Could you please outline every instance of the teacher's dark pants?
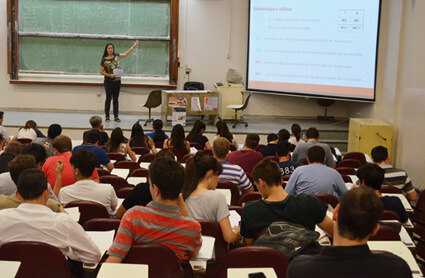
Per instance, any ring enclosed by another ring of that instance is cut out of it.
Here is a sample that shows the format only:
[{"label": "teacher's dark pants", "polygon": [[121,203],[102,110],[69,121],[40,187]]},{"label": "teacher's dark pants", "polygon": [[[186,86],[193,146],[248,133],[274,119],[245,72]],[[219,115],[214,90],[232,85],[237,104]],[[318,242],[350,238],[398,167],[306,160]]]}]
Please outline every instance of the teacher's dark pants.
[{"label": "teacher's dark pants", "polygon": [[108,117],[110,116],[109,111],[110,111],[111,99],[113,100],[113,109],[114,117],[118,117],[119,111],[119,102],[118,100],[120,91],[121,81],[122,80],[116,81],[104,80],[104,86],[106,94],[105,107],[105,116]]}]

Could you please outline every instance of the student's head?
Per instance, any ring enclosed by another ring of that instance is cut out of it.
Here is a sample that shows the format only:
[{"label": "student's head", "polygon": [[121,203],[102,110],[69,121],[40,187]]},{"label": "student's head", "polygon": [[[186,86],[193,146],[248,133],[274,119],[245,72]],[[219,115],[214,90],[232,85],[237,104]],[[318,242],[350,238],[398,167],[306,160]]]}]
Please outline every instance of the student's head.
[{"label": "student's head", "polygon": [[30,120],[28,121],[27,121],[24,127],[25,129],[36,128],[37,128],[37,125],[35,121],[31,120]]},{"label": "student's head", "polygon": [[245,145],[247,148],[255,150],[257,147],[260,141],[260,139],[258,135],[256,134],[248,134],[245,141]]},{"label": "student's head", "polygon": [[80,149],[82,150],[77,151],[71,156],[70,161],[71,164],[73,168],[74,177],[77,179],[76,177],[78,173],[79,172],[82,177],[87,178],[91,177],[94,170],[96,166],[97,162],[96,156],[91,152],[84,149]]},{"label": "student's head", "polygon": [[84,139],[86,144],[95,144],[99,142],[100,140],[100,136],[98,132],[94,130],[91,130],[87,132]]},{"label": "student's head", "polygon": [[164,131],[162,130],[163,126],[163,122],[159,119],[155,119],[153,123],[153,129],[155,132],[155,136],[154,134],[153,141],[156,142],[163,142],[166,138]]},{"label": "student's head", "polygon": [[288,155],[290,153],[291,149],[291,144],[289,142],[285,141],[279,141],[276,146],[276,152],[279,157],[284,157]]},{"label": "student's head", "polygon": [[184,184],[184,169],[182,165],[176,161],[168,157],[161,157],[154,160],[149,166],[149,173],[151,186],[156,185],[160,192],[162,199],[167,200],[176,200],[179,196]]},{"label": "student's head", "polygon": [[270,142],[278,140],[279,138],[277,134],[272,133],[268,135],[267,138],[267,142],[270,143]]},{"label": "student's head", "polygon": [[23,171],[19,176],[17,183],[17,191],[21,197],[25,201],[34,200],[40,197],[43,193],[46,194],[46,200],[48,193],[45,193],[47,189],[47,180],[44,174],[41,170],[31,168]]},{"label": "student's head", "polygon": [[140,137],[144,137],[144,131],[142,126],[137,122],[134,125],[133,123],[131,134],[131,138]]},{"label": "student's head", "polygon": [[59,153],[62,154],[66,152],[72,151],[72,142],[70,138],[68,136],[64,135],[59,135],[54,139],[52,144],[54,149]]},{"label": "student's head", "polygon": [[359,179],[360,183],[364,182],[366,186],[368,186],[374,189],[375,190],[380,190],[384,179],[385,171],[384,169],[383,169],[379,166],[375,164],[366,164],[360,167],[359,167],[356,173],[356,175]]},{"label": "student's head", "polygon": [[47,137],[53,140],[54,139],[61,134],[62,130],[62,127],[58,124],[53,124],[49,126],[47,134]]},{"label": "student's head", "polygon": [[282,180],[281,171],[277,163],[274,161],[270,159],[264,159],[256,165],[251,173],[252,176],[256,184],[258,184],[260,179],[266,183],[269,187],[274,186],[281,186]]},{"label": "student's head", "polygon": [[325,153],[324,149],[320,146],[313,146],[309,148],[307,152],[307,156],[310,164],[313,163],[322,163],[322,165],[325,161]]},{"label": "student's head", "polygon": [[291,131],[294,136],[295,136],[297,141],[299,141],[301,137],[301,129],[300,125],[295,123],[291,127]]},{"label": "student's head", "polygon": [[196,141],[196,137],[204,132],[206,128],[206,126],[202,121],[198,120],[197,120],[194,125],[192,129],[189,133],[186,138],[186,140],[190,142],[194,142]]},{"label": "student's head", "polygon": [[319,130],[318,132],[317,128],[312,127],[310,128],[306,131],[306,135],[307,139],[318,139],[319,137]]},{"label": "student's head", "polygon": [[163,124],[162,120],[158,119],[157,119],[153,121],[153,128],[155,131],[162,130],[163,126]]},{"label": "student's head", "polygon": [[368,237],[376,227],[379,220],[380,219],[384,209],[381,201],[370,187],[360,187],[347,191],[343,196],[338,207],[337,222],[338,231],[340,236],[352,240],[362,240]]},{"label": "student's head", "polygon": [[280,131],[279,129],[278,135],[279,141],[286,141],[290,138],[290,134],[288,130],[286,129],[281,129]]},{"label": "student's head", "polygon": [[174,140],[184,140],[185,137],[184,130],[183,126],[179,124],[178,124],[174,126],[171,133],[171,139]]},{"label": "student's head", "polygon": [[382,146],[377,146],[373,148],[371,152],[372,158],[375,163],[381,163],[388,159],[388,151],[386,147]]},{"label": "student's head", "polygon": [[230,132],[228,127],[226,123],[227,122],[222,121],[218,121],[216,124],[217,130],[217,135],[220,137],[224,137],[228,139],[230,143],[231,142],[232,142],[234,137],[233,136],[231,132]]},{"label": "student's head", "polygon": [[102,118],[99,116],[92,116],[89,120],[90,126],[91,124],[92,128],[95,128],[96,129],[101,127],[102,122]]},{"label": "student's head", "polygon": [[16,157],[17,156],[13,153],[3,152],[5,153],[0,154],[0,174],[9,171],[8,168],[8,163]]},{"label": "student's head", "polygon": [[20,155],[21,154],[23,149],[23,145],[18,141],[11,141],[6,147],[4,150],[4,152],[8,152],[13,153],[16,155]]},{"label": "student's head", "polygon": [[213,150],[215,157],[217,157],[219,159],[225,159],[227,155],[229,152],[230,144],[229,140],[223,137],[219,137],[213,141]]},{"label": "student's head", "polygon": [[37,164],[34,156],[32,155],[18,155],[12,160],[8,163],[9,172],[11,177],[15,184],[17,184],[19,176],[24,170],[32,168],[37,168]]},{"label": "student's head", "polygon": [[4,116],[4,112],[2,111],[0,111],[0,124],[2,124]]},{"label": "student's head", "polygon": [[107,152],[117,152],[120,145],[122,143],[126,140],[125,139],[121,128],[118,127],[114,129],[111,134],[110,139],[106,146]]},{"label": "student's head", "polygon": [[26,145],[23,149],[22,154],[25,155],[33,155],[36,161],[37,165],[38,165],[41,167],[43,165],[47,158],[47,154],[45,149],[42,145],[34,143],[33,143]]},{"label": "student's head", "polygon": [[106,45],[105,48],[104,52],[103,57],[107,57],[109,55],[115,55],[115,48],[113,44],[111,43],[110,43]]},{"label": "student's head", "polygon": [[174,160],[175,160],[175,156],[173,152],[168,149],[162,149],[155,155],[155,159],[163,157],[168,157]]},{"label": "student's head", "polygon": [[185,171],[185,182],[183,190],[183,198],[187,199],[190,195],[197,187],[201,181],[205,181],[208,185],[208,189],[215,189],[219,180],[218,181],[218,176],[222,173],[223,169],[222,165],[212,156],[208,155],[204,155],[199,150],[196,155],[188,160],[186,164]]}]

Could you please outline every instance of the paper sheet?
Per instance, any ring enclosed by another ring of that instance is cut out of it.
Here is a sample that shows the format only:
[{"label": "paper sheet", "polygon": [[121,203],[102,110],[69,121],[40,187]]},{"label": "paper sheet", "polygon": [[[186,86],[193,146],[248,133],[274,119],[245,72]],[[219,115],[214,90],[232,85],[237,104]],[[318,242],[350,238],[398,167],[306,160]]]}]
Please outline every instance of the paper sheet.
[{"label": "paper sheet", "polygon": [[216,111],[218,106],[218,97],[204,97],[204,110],[207,111]]},{"label": "paper sheet", "polygon": [[86,231],[89,236],[94,242],[102,252],[108,250],[109,248],[112,244],[114,239],[114,235],[115,231],[111,230],[112,231]]},{"label": "paper sheet", "polygon": [[113,74],[117,75],[116,76],[116,77],[120,77],[124,76],[124,72],[123,69],[113,69]]},{"label": "paper sheet", "polygon": [[112,175],[115,175],[123,178],[126,179],[128,175],[131,172],[129,171],[131,170],[127,169],[114,168],[111,172]]},{"label": "paper sheet", "polygon": [[141,162],[139,165],[140,167],[145,169],[149,169],[150,162]]},{"label": "paper sheet", "polygon": [[195,258],[198,259],[202,260],[204,259],[208,260],[212,258],[213,258],[214,249],[215,239],[214,237],[207,236],[203,236],[202,234],[202,246],[198,254]]},{"label": "paper sheet", "polygon": [[77,222],[79,221],[80,215],[79,208],[77,207],[72,207],[68,208],[64,208],[64,209],[70,216],[73,220]]},{"label": "paper sheet", "polygon": [[99,278],[115,278],[119,277],[132,278],[148,278],[148,269],[149,269],[148,265],[142,264],[126,264],[122,263],[118,264],[112,263],[103,263],[101,267],[97,276]]},{"label": "paper sheet", "polygon": [[191,111],[202,111],[200,103],[200,101],[199,97],[192,97],[191,100]]},{"label": "paper sheet", "polygon": [[230,215],[229,218],[230,223],[232,228],[236,226],[240,226],[241,217],[237,211],[233,210],[229,210]]},{"label": "paper sheet", "polygon": [[128,179],[127,177],[127,181],[130,185],[134,185],[135,186],[140,183],[145,183],[147,182],[147,178],[145,177],[129,177]]},{"label": "paper sheet", "polygon": [[0,261],[0,277],[5,278],[14,278],[16,275],[20,266],[21,262],[17,261]]},{"label": "paper sheet", "polygon": [[216,188],[216,190],[214,190],[224,195],[226,200],[227,205],[231,205],[231,190],[229,189]]},{"label": "paper sheet", "polygon": [[277,278],[277,275],[273,268],[228,268],[227,271],[227,276],[230,277],[236,277],[240,278],[244,277],[248,277],[249,274],[254,273],[263,272],[266,277],[267,278]]}]

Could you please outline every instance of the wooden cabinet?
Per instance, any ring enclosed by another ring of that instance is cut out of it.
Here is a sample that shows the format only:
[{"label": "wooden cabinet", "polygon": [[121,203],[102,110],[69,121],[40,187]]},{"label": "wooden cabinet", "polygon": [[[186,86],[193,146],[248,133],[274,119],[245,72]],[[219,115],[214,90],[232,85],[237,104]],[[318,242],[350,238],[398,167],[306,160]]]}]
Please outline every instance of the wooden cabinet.
[{"label": "wooden cabinet", "polygon": [[371,158],[371,150],[376,146],[381,145],[387,148],[390,157],[391,157],[391,153],[393,133],[393,126],[384,121],[379,119],[351,118],[349,125],[348,152],[362,152],[369,155]]},{"label": "wooden cabinet", "polygon": [[[219,115],[222,120],[233,120],[235,113],[233,109],[227,108],[228,105],[238,105],[238,104],[242,105],[244,100],[244,94],[243,94],[245,87],[239,84],[224,83],[223,86],[218,86],[216,83],[215,86],[220,95],[220,102]],[[239,111],[238,118],[243,114],[242,111]]]}]

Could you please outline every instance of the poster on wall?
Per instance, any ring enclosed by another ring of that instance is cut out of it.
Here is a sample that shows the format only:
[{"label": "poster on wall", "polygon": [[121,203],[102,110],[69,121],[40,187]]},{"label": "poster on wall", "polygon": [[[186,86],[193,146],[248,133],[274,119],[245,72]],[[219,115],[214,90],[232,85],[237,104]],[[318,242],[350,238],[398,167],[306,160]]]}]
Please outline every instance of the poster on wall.
[{"label": "poster on wall", "polygon": [[186,107],[181,107],[175,106],[173,107],[172,116],[172,126],[174,126],[178,124],[180,124],[183,126],[187,125],[186,124]]},{"label": "poster on wall", "polygon": [[204,110],[207,111],[217,111],[218,109],[218,97],[205,97],[204,100]]}]

